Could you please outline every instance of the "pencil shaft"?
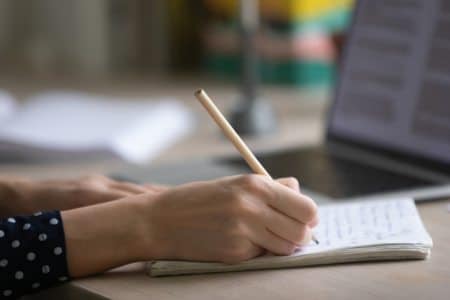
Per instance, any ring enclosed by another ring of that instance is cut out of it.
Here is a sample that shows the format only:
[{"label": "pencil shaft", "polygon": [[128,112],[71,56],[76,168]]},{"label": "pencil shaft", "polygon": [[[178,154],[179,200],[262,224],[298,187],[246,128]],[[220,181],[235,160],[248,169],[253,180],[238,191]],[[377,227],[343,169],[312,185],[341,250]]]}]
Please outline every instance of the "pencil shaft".
[{"label": "pencil shaft", "polygon": [[240,153],[251,169],[255,173],[271,177],[270,175],[262,165],[257,159],[252,152],[236,132],[213,102],[203,90],[198,90],[195,94],[197,98],[209,114],[231,142]]}]

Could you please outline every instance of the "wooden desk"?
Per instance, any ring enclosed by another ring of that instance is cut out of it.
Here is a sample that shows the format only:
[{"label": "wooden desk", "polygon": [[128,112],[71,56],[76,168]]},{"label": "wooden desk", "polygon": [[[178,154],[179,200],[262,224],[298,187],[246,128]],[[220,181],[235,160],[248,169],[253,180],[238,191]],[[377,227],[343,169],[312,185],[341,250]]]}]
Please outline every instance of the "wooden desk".
[{"label": "wooden desk", "polygon": [[430,299],[449,299],[450,291],[450,240],[449,236],[450,214],[447,210],[445,201],[419,205],[420,214],[435,243],[430,259],[423,261],[412,261],[348,264],[305,268],[218,274],[152,278],[144,275],[144,263],[138,263],[117,269],[103,275],[76,281],[40,294],[32,299],[102,299],[106,298],[138,300],[151,299],[182,299],[186,300],[211,299],[259,299],[368,299]]},{"label": "wooden desk", "polygon": [[[101,275],[74,281],[27,298],[32,299],[175,299],[358,299],[450,299],[450,214],[447,210],[448,200],[419,205],[420,214],[435,243],[430,260],[421,261],[368,263],[250,272],[158,278],[151,278],[145,275],[143,262],[122,267]],[[300,94],[295,89],[268,88],[265,93],[272,99],[281,118],[280,134],[262,139],[253,139],[248,142],[254,150],[270,150],[297,145],[314,143],[320,140],[324,108],[323,94],[319,99],[310,94]],[[72,86],[63,83],[59,85],[48,85],[34,82],[16,87],[12,81],[2,83],[20,95],[27,95],[43,87],[81,88],[90,92],[129,97],[141,97],[166,95],[167,91],[200,111],[192,96],[193,87],[199,87],[200,82],[190,81],[170,82],[152,79],[153,80],[129,84],[124,83]],[[221,138],[216,127],[212,125],[200,128],[196,133],[167,151],[157,159],[156,164],[174,160],[210,156],[226,155],[235,152],[229,143]],[[12,164],[0,166],[0,172],[5,174],[28,176],[36,178],[76,176],[94,172],[107,172],[120,169],[125,164],[115,161],[109,162],[39,165],[26,165]],[[233,91],[231,87],[218,83],[209,85],[208,90],[221,107],[229,107]],[[207,116],[202,112],[197,115],[200,123],[210,124]],[[168,88],[171,84],[176,85],[174,89]]]}]

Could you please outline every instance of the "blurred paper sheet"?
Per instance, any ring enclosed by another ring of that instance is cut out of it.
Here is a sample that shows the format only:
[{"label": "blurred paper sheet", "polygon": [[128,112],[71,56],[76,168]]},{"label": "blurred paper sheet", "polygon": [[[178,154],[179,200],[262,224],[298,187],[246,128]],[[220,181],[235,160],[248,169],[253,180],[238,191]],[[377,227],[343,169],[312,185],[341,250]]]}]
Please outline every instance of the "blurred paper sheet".
[{"label": "blurred paper sheet", "polygon": [[2,158],[9,157],[39,160],[69,159],[75,157],[86,158],[94,156],[115,156],[130,162],[138,163],[147,161],[154,157],[169,146],[192,130],[194,121],[192,114],[179,102],[171,98],[160,99],[156,101],[122,100],[71,92],[51,92],[41,94],[31,98],[16,110],[15,114],[0,125],[0,154]]},{"label": "blurred paper sheet", "polygon": [[0,90],[0,129],[1,127],[1,123],[4,122],[7,118],[11,117],[14,112],[16,104],[13,97],[7,92],[2,90]]}]

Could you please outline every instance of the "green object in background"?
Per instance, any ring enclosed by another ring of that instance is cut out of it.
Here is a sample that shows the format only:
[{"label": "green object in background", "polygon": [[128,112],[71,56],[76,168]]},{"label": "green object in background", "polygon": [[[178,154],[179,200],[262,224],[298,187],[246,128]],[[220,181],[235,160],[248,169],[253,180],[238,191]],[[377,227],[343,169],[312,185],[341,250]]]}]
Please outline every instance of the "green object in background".
[{"label": "green object in background", "polygon": [[[296,60],[294,61],[262,61],[260,64],[260,73],[263,82],[268,83],[291,84],[299,86],[318,87],[328,87],[334,83],[335,66],[333,63],[318,61],[304,61]],[[206,59],[205,64],[207,69],[219,75],[229,79],[236,79],[239,72],[240,63],[238,57],[228,55],[214,55],[210,54]]]},{"label": "green object in background", "polygon": [[[333,42],[334,35],[343,33],[350,23],[352,10],[352,0],[261,0],[261,11],[260,34],[263,42],[270,46],[263,48],[260,54],[260,74],[262,81],[266,83],[287,84],[303,87],[329,87],[334,83],[336,54],[338,50]],[[239,73],[239,57],[233,44],[233,34],[235,30],[234,16],[236,9],[233,5],[234,1],[222,0],[207,0],[208,6],[215,13],[226,11],[227,18],[214,18],[208,29],[213,38],[210,44],[206,43],[206,68],[214,73],[226,78],[237,79]],[[270,45],[274,45],[273,49]]]},{"label": "green object in background", "polygon": [[220,55],[208,54],[205,60],[206,69],[218,75],[230,78],[236,79],[236,76],[239,72],[239,64],[238,60],[240,60],[235,56]]},{"label": "green object in background", "polygon": [[316,87],[329,86],[333,83],[334,71],[334,65],[332,64],[319,61],[292,61],[288,62],[265,62],[261,64],[261,73],[263,82],[291,84],[301,86]]}]

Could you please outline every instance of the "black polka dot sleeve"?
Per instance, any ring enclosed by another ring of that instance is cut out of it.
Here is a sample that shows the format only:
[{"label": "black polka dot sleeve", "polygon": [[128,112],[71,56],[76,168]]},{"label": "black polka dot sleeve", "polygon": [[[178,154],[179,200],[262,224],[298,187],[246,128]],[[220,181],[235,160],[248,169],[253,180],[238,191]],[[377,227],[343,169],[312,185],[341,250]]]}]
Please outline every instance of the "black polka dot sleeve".
[{"label": "black polka dot sleeve", "polygon": [[25,294],[34,292],[39,290],[69,280],[66,254],[64,233],[60,212],[53,212],[37,213],[31,216],[20,216],[0,219],[0,299],[13,299]]}]

